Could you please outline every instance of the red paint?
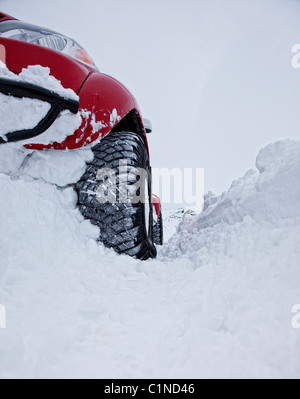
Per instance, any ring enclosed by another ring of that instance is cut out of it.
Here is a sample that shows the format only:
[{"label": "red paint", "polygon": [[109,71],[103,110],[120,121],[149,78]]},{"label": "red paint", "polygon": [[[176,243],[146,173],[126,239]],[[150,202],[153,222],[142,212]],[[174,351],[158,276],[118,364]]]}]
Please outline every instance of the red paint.
[{"label": "red paint", "polygon": [[92,69],[70,57],[58,52],[43,47],[28,43],[5,38],[0,38],[0,44],[4,45],[6,50],[6,64],[9,70],[17,74],[21,73],[22,69],[32,65],[40,65],[44,67],[49,67],[52,75],[61,82],[63,87],[70,88],[77,93],[90,72]]},{"label": "red paint", "polygon": [[152,197],[152,203],[154,207],[157,217],[158,218],[159,218],[161,210],[161,201],[159,197],[153,194]]},{"label": "red paint", "polygon": [[2,12],[0,12],[0,22],[6,21],[9,20],[16,20],[15,18],[9,15]]},{"label": "red paint", "polygon": [[[27,145],[26,148],[41,150],[47,148],[53,148],[57,150],[74,149],[80,148],[97,140],[99,136],[103,137],[109,133],[118,122],[118,119],[112,123],[110,118],[113,110],[116,109],[120,120],[126,116],[131,110],[135,110],[139,116],[139,111],[138,106],[134,98],[126,88],[113,78],[98,72],[92,72],[83,85],[79,93],[80,110],[86,111],[91,113],[88,120],[82,118],[82,125],[73,135],[68,137],[63,143],[56,143],[46,146],[36,144]],[[98,132],[93,133],[93,128],[90,123],[93,114],[96,122],[101,122],[103,128]]]}]

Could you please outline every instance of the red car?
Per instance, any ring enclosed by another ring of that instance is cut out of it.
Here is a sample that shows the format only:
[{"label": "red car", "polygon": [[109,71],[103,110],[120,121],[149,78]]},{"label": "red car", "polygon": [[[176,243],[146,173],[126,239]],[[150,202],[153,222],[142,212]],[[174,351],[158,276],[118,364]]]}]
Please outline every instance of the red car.
[{"label": "red car", "polygon": [[[34,64],[50,68],[51,75],[60,81],[64,88],[71,89],[79,96],[79,101],[66,99],[55,93],[39,86],[0,78],[0,92],[7,95],[37,99],[50,103],[51,108],[47,115],[34,129],[11,132],[4,139],[0,137],[0,144],[35,138],[37,143],[25,145],[26,148],[36,150],[73,150],[90,145],[94,154],[94,160],[87,164],[85,173],[74,187],[78,194],[78,206],[84,217],[100,228],[100,239],[108,248],[113,248],[119,253],[123,253],[143,260],[156,257],[155,244],[162,245],[163,239],[162,217],[160,199],[151,193],[151,172],[148,143],[146,134],[152,132],[151,123],[142,118],[137,102],[131,93],[115,79],[100,72],[87,52],[74,40],[51,30],[28,24],[0,12],[0,47],[5,48],[7,69],[18,75],[23,69]],[[82,126],[62,142],[54,142],[48,145],[39,144],[39,136],[47,130],[65,109],[75,113],[84,111],[85,115],[89,115],[89,120],[82,117]],[[113,201],[99,201],[99,185],[107,196],[114,186],[118,187]],[[126,201],[120,201],[120,187],[125,178],[127,192]],[[102,128],[100,132],[93,129],[94,123],[101,123]],[[108,170],[115,172],[115,180],[110,178],[108,172],[100,173]],[[143,178],[135,171],[144,169],[145,173]],[[127,163],[127,167],[120,170],[120,161]],[[132,201],[132,192],[140,201]]]}]

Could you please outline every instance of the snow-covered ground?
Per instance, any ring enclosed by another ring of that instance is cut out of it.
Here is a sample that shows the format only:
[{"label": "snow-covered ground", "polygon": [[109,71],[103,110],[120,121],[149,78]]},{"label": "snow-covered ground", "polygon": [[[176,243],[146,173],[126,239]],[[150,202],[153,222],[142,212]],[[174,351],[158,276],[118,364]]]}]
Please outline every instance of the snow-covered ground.
[{"label": "snow-covered ground", "polygon": [[[99,231],[82,217],[76,206],[76,196],[69,184],[78,180],[92,154],[90,150],[32,152],[16,144],[0,145],[0,254],[0,303],[6,306],[8,328],[0,330],[0,378],[86,377],[105,378],[159,378],[246,377],[297,378],[300,374],[300,331],[292,328],[292,306],[300,302],[300,229],[300,140],[285,140],[268,146],[259,152],[255,168],[233,184],[220,198],[208,193],[204,212],[200,216],[183,215],[181,210],[168,211],[165,222],[168,241],[159,252],[158,259],[143,263],[115,253],[96,244]],[[64,114],[57,122],[57,133],[64,129]],[[77,116],[69,115],[70,121],[76,125]],[[40,108],[35,108],[35,112],[45,112]]]}]

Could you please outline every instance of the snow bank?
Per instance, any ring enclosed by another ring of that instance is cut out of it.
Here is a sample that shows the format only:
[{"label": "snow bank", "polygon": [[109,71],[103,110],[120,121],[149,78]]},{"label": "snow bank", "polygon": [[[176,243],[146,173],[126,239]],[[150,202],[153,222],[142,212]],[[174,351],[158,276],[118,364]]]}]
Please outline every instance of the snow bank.
[{"label": "snow bank", "polygon": [[[70,377],[96,378],[273,377],[298,377],[300,372],[300,334],[291,325],[293,304],[299,303],[300,216],[298,203],[300,170],[299,141],[286,141],[271,145],[262,150],[257,159],[258,171],[250,171],[219,198],[207,195],[205,212],[197,218],[185,217],[178,231],[160,252],[158,260],[143,263],[114,253],[96,244],[99,230],[83,219],[76,207],[76,197],[72,188],[63,184],[76,179],[85,162],[91,155],[89,151],[60,153],[50,152],[31,152],[4,145],[0,159],[0,182],[1,186],[0,207],[0,303],[7,307],[7,330],[0,330],[0,377],[17,378]],[[73,166],[68,177],[55,176],[64,164]],[[174,211],[174,217],[169,216],[170,223],[180,217]]]},{"label": "snow bank", "polygon": [[187,215],[179,227],[178,231],[163,249],[162,253],[166,259],[185,259],[186,263],[194,266],[193,281],[184,282],[176,297],[174,307],[183,316],[188,326],[185,331],[190,337],[197,355],[192,354],[183,367],[187,372],[186,365],[193,365],[198,371],[200,376],[271,378],[299,377],[300,367],[300,331],[291,328],[292,310],[294,304],[300,303],[299,285],[300,281],[300,204],[300,141],[287,140],[270,145],[260,151],[256,162],[257,170],[251,170],[242,178],[234,182],[230,190],[219,197],[207,195],[204,213],[196,218]]},{"label": "snow bank", "polygon": [[300,172],[300,140],[287,140],[274,143],[269,145],[260,151],[256,161],[256,165],[257,169],[253,169],[247,172],[245,176],[240,179],[233,182],[231,187],[228,192],[223,193],[219,198],[210,193],[206,196],[205,205],[205,210],[196,220],[187,218],[181,228],[186,229],[188,225],[189,230],[194,228],[201,229],[214,226],[219,223],[232,224],[242,221],[247,216],[249,216],[258,222],[269,222],[275,224],[282,219],[296,219],[300,218],[300,207],[299,203],[300,193],[300,186],[299,182]]}]

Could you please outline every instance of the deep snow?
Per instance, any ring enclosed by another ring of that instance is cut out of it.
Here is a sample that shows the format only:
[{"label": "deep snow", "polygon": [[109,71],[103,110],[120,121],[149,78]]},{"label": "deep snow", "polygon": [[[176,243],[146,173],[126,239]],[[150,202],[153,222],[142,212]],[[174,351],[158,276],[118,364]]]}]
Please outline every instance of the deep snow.
[{"label": "deep snow", "polygon": [[[146,378],[255,377],[300,377],[300,331],[292,328],[292,306],[299,303],[300,217],[299,200],[300,194],[300,141],[286,140],[267,146],[258,155],[255,168],[233,184],[220,198],[208,193],[204,213],[198,217],[185,215],[176,233],[160,251],[157,260],[143,263],[114,253],[96,244],[99,231],[82,217],[76,206],[76,196],[70,184],[79,178],[92,154],[89,149],[65,152],[46,151],[36,152],[25,150],[18,144],[0,146],[0,237],[0,302],[7,308],[7,330],[0,330],[0,378],[84,377],[117,378],[142,377]],[[181,211],[173,212],[167,216],[168,235],[182,217]],[[64,121],[61,117],[56,123],[59,132]]]}]

